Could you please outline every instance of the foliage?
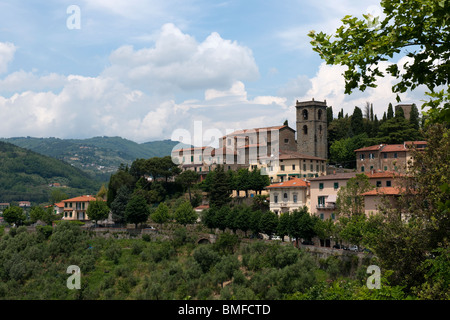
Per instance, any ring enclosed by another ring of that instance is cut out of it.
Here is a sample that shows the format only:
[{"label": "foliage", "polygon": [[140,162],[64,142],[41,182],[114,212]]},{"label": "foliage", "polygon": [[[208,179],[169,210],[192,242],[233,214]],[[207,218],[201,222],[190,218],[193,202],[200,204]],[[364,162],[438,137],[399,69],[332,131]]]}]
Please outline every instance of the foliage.
[{"label": "foliage", "polygon": [[22,224],[25,221],[26,217],[25,213],[23,209],[17,206],[11,206],[4,210],[3,215],[4,220],[8,223],[12,225],[14,224],[18,226]]},{"label": "foliage", "polygon": [[96,201],[91,201],[88,206],[86,213],[90,220],[93,220],[97,223],[99,220],[103,220],[107,219],[109,214],[110,210],[105,201],[101,200],[94,200]]},{"label": "foliage", "polygon": [[192,207],[189,201],[187,201],[183,203],[175,210],[174,217],[177,223],[181,224],[185,226],[188,224],[192,224],[193,223],[197,220],[198,216],[197,214]]},{"label": "foliage", "polygon": [[374,188],[370,183],[368,176],[364,174],[357,174],[355,177],[351,178],[347,181],[346,185],[340,188],[338,192],[337,197],[336,204],[339,215],[343,216],[347,216],[360,215],[364,214],[364,198],[362,194]]},{"label": "foliage", "polygon": [[[430,117],[439,122],[450,122],[450,93],[448,83],[450,49],[448,39],[450,14],[448,14],[450,7],[449,1],[430,0],[410,1],[406,2],[398,0],[394,1],[382,0],[381,4],[385,18],[364,15],[364,19],[360,19],[347,15],[342,20],[343,25],[339,27],[334,35],[328,35],[322,32],[317,33],[311,30],[310,35],[313,48],[327,64],[342,65],[348,67],[344,73],[345,85],[345,91],[348,95],[356,88],[363,91],[368,87],[375,87],[377,78],[389,74],[396,78],[397,82],[392,87],[393,92],[397,93],[397,101],[401,100],[398,95],[408,90],[413,90],[420,86],[427,86],[429,99],[422,107],[431,107]],[[402,52],[406,52],[407,61],[402,65],[392,62],[385,62]],[[384,72],[381,62],[388,64]]]},{"label": "foliage", "polygon": [[217,166],[214,171],[215,172],[212,178],[209,194],[209,201],[210,207],[214,207],[219,208],[230,203],[231,199],[230,197],[231,193],[231,184],[226,173],[225,172],[223,166]]},{"label": "foliage", "polygon": [[150,218],[156,223],[162,224],[168,221],[169,221],[170,217],[169,207],[163,202],[161,202],[158,206],[156,210],[150,215]]},{"label": "foliage", "polygon": [[135,224],[136,229],[138,224],[146,222],[150,214],[150,210],[145,198],[138,194],[132,196],[125,208],[125,220],[129,223]]},{"label": "foliage", "polygon": [[60,181],[67,186],[63,191],[68,195],[89,194],[98,190],[99,184],[86,173],[62,161],[45,156],[26,149],[21,148],[9,143],[0,142],[0,178],[0,192],[2,195],[2,201],[16,201],[27,199],[33,202],[43,203],[48,201],[50,197],[55,197],[49,194],[56,191],[48,185]]}]

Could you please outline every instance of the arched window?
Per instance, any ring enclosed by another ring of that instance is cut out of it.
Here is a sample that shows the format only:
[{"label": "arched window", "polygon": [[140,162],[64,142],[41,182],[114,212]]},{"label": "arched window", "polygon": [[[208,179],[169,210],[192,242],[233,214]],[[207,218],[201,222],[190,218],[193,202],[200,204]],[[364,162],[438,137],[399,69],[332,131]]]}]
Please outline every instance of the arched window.
[{"label": "arched window", "polygon": [[319,109],[318,112],[318,120],[321,120],[322,116],[322,110]]},{"label": "arched window", "polygon": [[308,133],[308,129],[306,125],[304,125],[303,128],[303,132],[306,136]]},{"label": "arched window", "polygon": [[305,109],[302,111],[303,119],[306,120],[308,119],[308,110]]},{"label": "arched window", "polygon": [[322,125],[319,125],[319,134],[322,134]]}]

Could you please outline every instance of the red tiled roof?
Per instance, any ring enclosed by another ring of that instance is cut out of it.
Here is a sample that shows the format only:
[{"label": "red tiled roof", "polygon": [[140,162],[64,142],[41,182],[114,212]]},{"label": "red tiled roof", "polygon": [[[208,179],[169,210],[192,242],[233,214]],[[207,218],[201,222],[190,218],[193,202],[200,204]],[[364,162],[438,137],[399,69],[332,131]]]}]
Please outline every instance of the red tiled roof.
[{"label": "red tiled roof", "polygon": [[382,154],[384,152],[397,152],[406,151],[408,150],[405,146],[404,144],[395,144],[391,145],[387,145],[381,150]]},{"label": "red tiled roof", "polygon": [[[188,151],[203,150],[207,148],[207,147],[193,147],[189,148],[184,148],[173,150],[172,152]],[[211,147],[209,147],[209,148],[213,148]]]},{"label": "red tiled roof", "polygon": [[304,181],[303,179],[297,178],[293,178],[289,180],[284,182],[277,183],[270,185],[267,187],[265,187],[269,189],[272,188],[283,188],[302,187],[306,187],[308,186],[308,182]]},{"label": "red tiled roof", "polygon": [[402,191],[401,189],[394,187],[380,187],[369,191],[362,194],[364,196],[368,196],[387,195],[399,195]]},{"label": "red tiled roof", "polygon": [[369,151],[376,151],[380,150],[383,146],[386,146],[383,144],[378,144],[380,145],[375,145],[354,150],[354,152]]},{"label": "red tiled roof", "polygon": [[88,202],[97,200],[97,198],[93,196],[88,195],[84,195],[82,196],[81,196],[65,200],[61,201],[64,203],[69,202]]},{"label": "red tiled roof", "polygon": [[319,160],[326,160],[328,159],[313,156],[304,154],[298,152],[292,151],[280,151],[279,155],[279,159],[281,160],[294,159],[300,159]]},{"label": "red tiled roof", "polygon": [[365,174],[370,178],[368,179],[375,178],[392,178],[402,176],[404,176],[404,174],[398,172],[392,171],[383,171],[381,172],[376,172],[370,173],[372,172],[363,173]]},{"label": "red tiled roof", "polygon": [[257,128],[249,129],[245,129],[237,130],[231,133],[224,136],[222,137],[224,138],[228,136],[233,136],[245,134],[249,132],[269,131],[272,130],[280,130],[284,128],[287,128],[292,130],[295,131],[295,130],[286,125],[281,125],[283,126],[276,126]]}]

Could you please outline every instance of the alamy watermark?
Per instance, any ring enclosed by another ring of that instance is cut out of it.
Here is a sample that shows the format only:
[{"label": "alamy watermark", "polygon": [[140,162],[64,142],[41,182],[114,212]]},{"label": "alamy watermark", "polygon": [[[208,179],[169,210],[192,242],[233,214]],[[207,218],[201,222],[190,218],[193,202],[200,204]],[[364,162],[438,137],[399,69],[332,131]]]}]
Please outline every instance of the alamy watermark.
[{"label": "alamy watermark", "polygon": [[380,289],[381,287],[381,271],[379,267],[375,265],[370,265],[369,267],[368,265],[367,272],[369,274],[371,274],[371,276],[369,276],[366,282],[367,288],[370,289]]},{"label": "alamy watermark", "polygon": [[79,267],[75,265],[70,265],[67,269],[66,273],[71,274],[71,275],[67,280],[66,284],[67,288],[71,290],[76,289],[80,289],[81,287],[81,271]]},{"label": "alamy watermark", "polygon": [[71,5],[67,8],[66,13],[71,16],[69,16],[66,21],[66,25],[69,30],[80,29],[81,29],[81,10],[79,6],[75,5]]}]

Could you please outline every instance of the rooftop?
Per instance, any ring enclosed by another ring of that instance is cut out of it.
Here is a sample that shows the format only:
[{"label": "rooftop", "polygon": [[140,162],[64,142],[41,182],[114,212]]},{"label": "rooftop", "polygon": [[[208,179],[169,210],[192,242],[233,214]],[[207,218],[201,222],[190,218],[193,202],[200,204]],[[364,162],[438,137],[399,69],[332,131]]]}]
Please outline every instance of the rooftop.
[{"label": "rooftop", "polygon": [[396,187],[380,187],[369,191],[362,194],[364,196],[368,196],[387,195],[398,195],[400,194],[402,190]]},{"label": "rooftop", "polygon": [[250,133],[255,133],[261,131],[280,130],[287,128],[293,131],[296,131],[287,125],[283,125],[281,126],[275,126],[258,128],[248,129],[243,129],[237,130],[231,133],[224,136],[223,137],[223,138],[231,136],[242,135],[244,135]]},{"label": "rooftop", "polygon": [[266,187],[267,189],[278,188],[287,188],[298,187],[302,187],[306,188],[307,187],[309,183],[306,181],[302,179],[298,178],[293,178],[287,181],[273,184]]},{"label": "rooftop", "polygon": [[74,197],[76,198],[67,199],[62,201],[63,203],[70,202],[85,202],[96,201],[97,199],[96,197],[89,195],[82,195],[84,196]]}]

